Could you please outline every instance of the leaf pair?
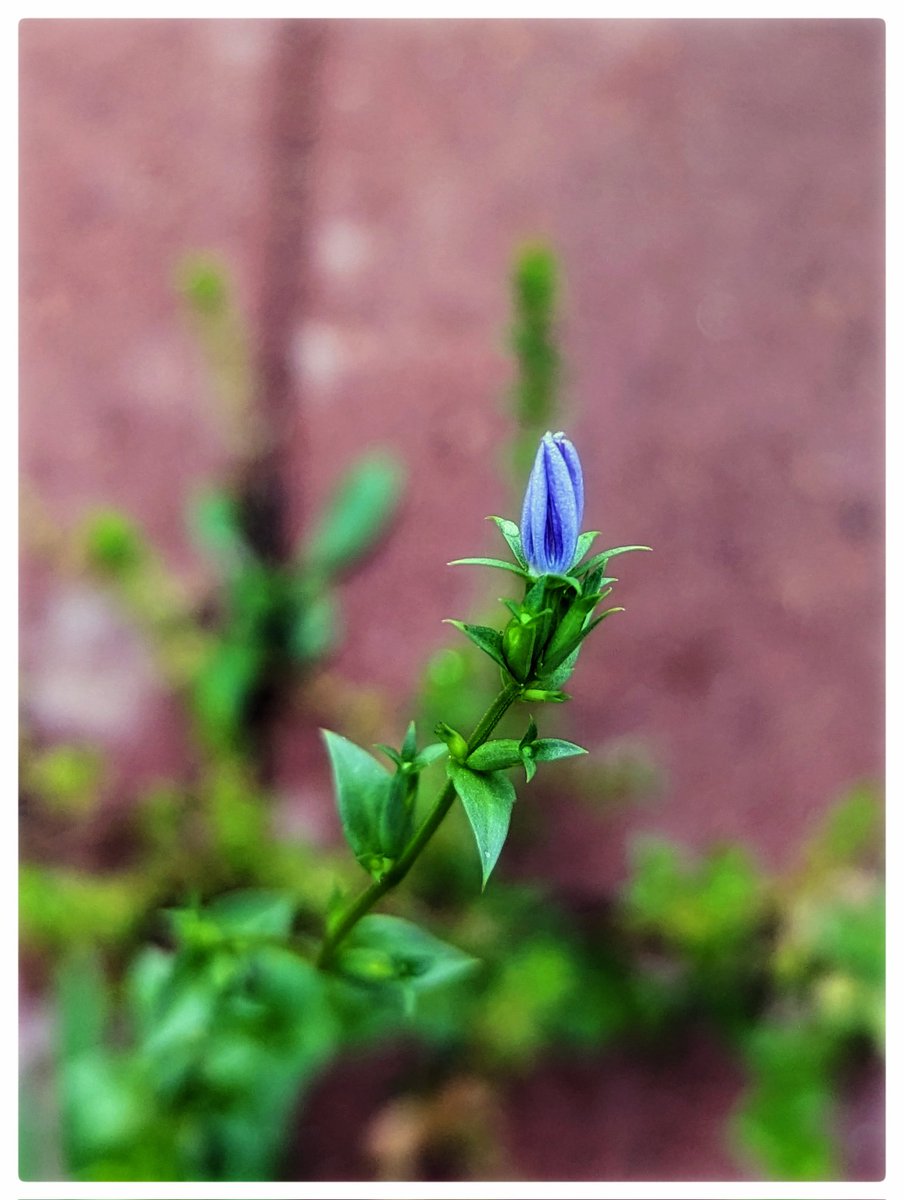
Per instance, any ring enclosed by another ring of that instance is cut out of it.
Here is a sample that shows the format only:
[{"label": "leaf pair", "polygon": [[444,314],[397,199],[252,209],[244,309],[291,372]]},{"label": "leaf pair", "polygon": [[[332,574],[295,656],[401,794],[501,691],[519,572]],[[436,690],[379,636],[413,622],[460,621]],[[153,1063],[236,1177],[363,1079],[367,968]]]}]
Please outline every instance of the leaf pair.
[{"label": "leaf pair", "polygon": [[389,747],[381,747],[396,764],[396,773],[391,773],[366,751],[344,737],[327,730],[323,732],[332,766],[337,804],[345,836],[356,858],[363,868],[377,879],[382,877],[402,852],[411,835],[419,771],[447,751],[444,745],[430,745],[417,754],[413,722],[400,753]]},{"label": "leaf pair", "polygon": [[533,721],[521,742],[512,739],[498,739],[487,742],[473,751],[465,763],[450,761],[448,768],[449,776],[462,803],[476,840],[481,867],[483,889],[496,864],[507,836],[516,795],[514,787],[505,770],[513,765],[523,765],[527,781],[533,778],[537,764],[586,753],[584,749],[570,742],[559,739],[538,739],[536,726]]}]

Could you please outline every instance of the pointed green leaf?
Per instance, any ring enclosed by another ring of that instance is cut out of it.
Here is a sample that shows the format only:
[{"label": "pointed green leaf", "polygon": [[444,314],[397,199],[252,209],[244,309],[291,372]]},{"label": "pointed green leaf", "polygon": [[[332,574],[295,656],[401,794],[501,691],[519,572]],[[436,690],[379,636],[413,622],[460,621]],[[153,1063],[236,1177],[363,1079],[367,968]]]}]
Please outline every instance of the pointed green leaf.
[{"label": "pointed green leaf", "polygon": [[382,856],[384,848],[381,844],[381,816],[383,808],[388,801],[393,777],[383,766],[366,751],[344,737],[327,730],[322,730],[331,762],[338,809],[345,835],[356,858],[369,871],[373,862]]},{"label": "pointed green leaf", "polygon": [[587,754],[587,750],[569,741],[553,738],[541,738],[532,743],[532,757],[537,762],[549,762],[568,757]]},{"label": "pointed green leaf", "polygon": [[215,899],[201,910],[201,916],[225,936],[243,936],[264,938],[288,936],[291,928],[296,905],[289,894],[273,890],[249,888],[227,893]]},{"label": "pointed green leaf", "polygon": [[522,541],[519,528],[514,522],[498,516],[491,516],[486,518],[496,523],[520,566],[527,569],[527,562],[523,552]]},{"label": "pointed green leaf", "polygon": [[576,592],[577,596],[581,594],[581,584],[574,578],[564,574],[551,574],[543,575],[542,579],[546,581],[548,585],[557,585],[564,589],[570,589]]},{"label": "pointed green leaf", "polygon": [[242,527],[239,506],[235,498],[226,491],[215,490],[198,495],[190,502],[189,517],[190,528],[201,548],[207,551],[220,568],[228,573],[238,571],[251,556]]},{"label": "pointed green leaf", "polygon": [[289,633],[289,650],[298,662],[311,662],[323,657],[334,647],[339,636],[339,620],[337,606],[329,594],[323,592],[304,596],[300,599],[297,612]]},{"label": "pointed green leaf", "polygon": [[483,774],[457,764],[450,764],[449,774],[475,835],[481,864],[482,880],[484,888],[497,861],[508,832],[512,807],[515,800],[515,790],[507,776],[501,772]]},{"label": "pointed green leaf", "polygon": [[522,749],[537,739],[538,729],[535,721],[532,716],[529,721],[528,729],[519,744]]},{"label": "pointed green leaf", "polygon": [[569,656],[547,676],[542,677],[542,682],[553,690],[560,689],[573,674],[580,651],[580,643]]},{"label": "pointed green leaf", "polygon": [[451,561],[446,565],[482,565],[505,570],[513,573],[523,578],[528,578],[530,577],[526,571],[516,564],[492,558],[472,557]]},{"label": "pointed green leaf", "polygon": [[595,539],[600,535],[600,531],[590,531],[581,534],[578,538],[574,557],[570,569],[572,572],[584,557]]},{"label": "pointed green leaf", "polygon": [[425,768],[441,757],[445,756],[448,752],[448,746],[442,742],[431,744],[423,748],[417,755],[415,761],[416,766],[420,770]]},{"label": "pointed green leaf", "polygon": [[522,762],[525,772],[526,782],[530,782],[532,780],[536,773],[537,768],[533,758],[526,754],[523,757]]},{"label": "pointed green leaf", "polygon": [[503,642],[502,635],[496,630],[489,627],[471,625],[452,619],[446,619],[445,623],[449,623],[462,632],[476,645],[505,670],[507,666],[503,651]]},{"label": "pointed green leaf", "polygon": [[579,567],[577,573],[582,575],[589,571],[593,570],[600,566],[604,567],[610,558],[627,552],[636,551],[645,551],[652,552],[652,548],[645,546],[624,546],[610,549],[599,553],[590,559]]},{"label": "pointed green leaf", "polygon": [[401,766],[404,761],[398,751],[388,745],[381,743],[375,743],[374,746],[387,756],[397,766]]},{"label": "pointed green leaf", "polygon": [[416,726],[414,721],[410,721],[406,734],[401,747],[401,757],[407,761],[412,761],[416,754]]},{"label": "pointed green leaf", "polygon": [[403,469],[393,457],[379,453],[362,458],[349,469],[329,501],[314,531],[302,549],[302,560],[314,571],[332,574],[346,567],[368,550],[383,533],[395,513],[403,485]]}]

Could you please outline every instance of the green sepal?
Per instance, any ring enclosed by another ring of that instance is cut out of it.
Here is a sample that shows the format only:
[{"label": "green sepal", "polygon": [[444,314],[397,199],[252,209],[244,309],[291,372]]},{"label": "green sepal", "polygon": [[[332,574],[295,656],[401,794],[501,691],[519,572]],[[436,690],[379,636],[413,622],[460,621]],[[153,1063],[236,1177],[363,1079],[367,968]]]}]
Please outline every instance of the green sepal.
[{"label": "green sepal", "polygon": [[487,772],[502,770],[520,764],[522,759],[521,744],[513,739],[496,739],[485,743],[468,756],[465,765],[473,770]]},{"label": "green sepal", "polygon": [[567,658],[549,675],[542,677],[541,682],[551,689],[559,689],[565,684],[574,672],[581,647],[580,643]]},{"label": "green sepal", "polygon": [[490,516],[485,519],[495,522],[520,566],[527,570],[527,561],[523,552],[522,541],[519,528],[513,521],[497,516]]},{"label": "green sepal", "polygon": [[508,669],[503,649],[503,639],[499,631],[488,627],[467,624],[453,619],[446,619],[443,623],[449,623],[462,632],[485,653],[504,669]]},{"label": "green sepal", "polygon": [[449,561],[446,565],[480,565],[492,567],[509,571],[523,578],[527,579],[531,577],[526,570],[516,564],[501,560],[490,558],[476,557],[472,557]]},{"label": "green sepal", "polygon": [[577,579],[569,575],[549,573],[539,577],[539,580],[544,582],[549,586],[573,590],[579,597],[581,594],[581,586]]},{"label": "green sepal", "polygon": [[571,698],[567,693],[557,690],[552,690],[531,688],[524,691],[519,698],[526,702],[536,701],[537,702],[562,703],[570,700]]},{"label": "green sepal", "polygon": [[540,668],[541,675],[545,676],[553,671],[566,660],[581,641],[587,618],[599,600],[599,595],[591,593],[580,597],[572,603],[561,619],[544,652]]},{"label": "green sepal", "polygon": [[652,552],[652,547],[635,545],[614,548],[601,552],[594,556],[585,563],[581,564],[576,574],[583,575],[600,566],[604,568],[610,558],[627,552],[638,551]]},{"label": "green sepal", "polygon": [[575,554],[569,569],[569,573],[573,572],[575,568],[585,556],[593,542],[600,535],[600,531],[590,531],[581,534],[577,540]]},{"label": "green sepal", "polygon": [[483,890],[497,861],[509,829],[511,812],[515,799],[515,789],[508,777],[502,771],[482,773],[460,764],[449,763],[449,774],[470,823],[477,844],[481,865]]}]

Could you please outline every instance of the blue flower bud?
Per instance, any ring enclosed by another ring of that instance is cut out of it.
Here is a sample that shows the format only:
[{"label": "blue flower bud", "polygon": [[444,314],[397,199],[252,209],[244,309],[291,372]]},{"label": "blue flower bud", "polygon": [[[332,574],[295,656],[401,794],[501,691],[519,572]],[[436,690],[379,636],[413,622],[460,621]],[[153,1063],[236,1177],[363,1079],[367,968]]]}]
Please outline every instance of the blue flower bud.
[{"label": "blue flower bud", "polygon": [[583,515],[584,493],[581,465],[573,444],[560,431],[554,434],[547,432],[541,440],[525,494],[521,524],[522,550],[533,574],[562,574],[570,568],[574,558]]}]

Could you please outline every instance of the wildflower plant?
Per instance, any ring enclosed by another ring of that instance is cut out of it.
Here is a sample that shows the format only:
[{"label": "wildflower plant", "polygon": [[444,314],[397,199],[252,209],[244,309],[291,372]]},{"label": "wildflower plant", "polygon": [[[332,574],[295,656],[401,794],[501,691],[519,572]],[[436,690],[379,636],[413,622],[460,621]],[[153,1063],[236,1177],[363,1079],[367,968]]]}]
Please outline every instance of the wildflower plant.
[{"label": "wildflower plant", "polygon": [[[410,724],[401,748],[378,746],[395,770],[388,769],[367,751],[335,733],[324,730],[343,830],[357,861],[373,878],[356,899],[332,905],[317,964],[362,983],[400,984],[406,996],[466,972],[474,961],[405,920],[371,912],[382,897],[404,879],[458,798],[475,837],[485,887],[507,838],[516,791],[508,770],[518,766],[529,783],[541,765],[587,752],[582,747],[560,738],[542,737],[532,715],[521,738],[493,738],[497,725],[514,704],[562,703],[570,698],[563,689],[574,670],[585,639],[606,618],[623,609],[614,606],[595,612],[618,580],[606,573],[610,558],[647,546],[618,546],[587,557],[599,531],[580,532],[584,506],[583,474],[577,450],[564,433],[546,433],[541,439],[525,493],[520,527],[509,519],[493,516],[512,558],[462,558],[448,565],[478,565],[507,572],[522,582],[522,598],[502,600],[510,615],[501,628],[450,621],[499,667],[500,690],[468,736],[443,721],[433,731],[439,740],[419,748],[415,723]],[[418,825],[415,811],[421,773],[433,762],[446,759],[447,782],[422,821]]]}]

